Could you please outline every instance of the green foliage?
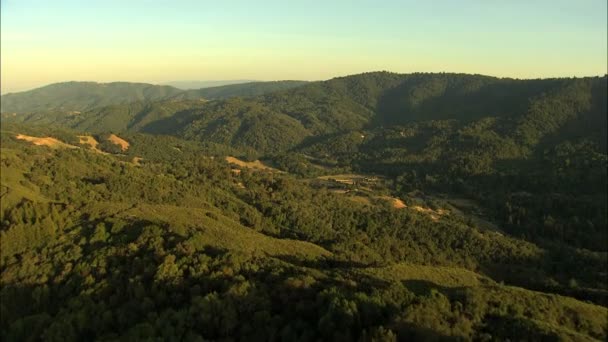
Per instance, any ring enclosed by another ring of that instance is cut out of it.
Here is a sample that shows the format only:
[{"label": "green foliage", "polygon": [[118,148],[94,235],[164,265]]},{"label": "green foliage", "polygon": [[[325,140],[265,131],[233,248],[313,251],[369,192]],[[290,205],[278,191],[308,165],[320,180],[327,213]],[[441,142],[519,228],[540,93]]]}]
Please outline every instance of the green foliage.
[{"label": "green foliage", "polygon": [[[76,132],[58,128],[2,123],[0,226],[0,337],[4,340],[182,339],[191,340],[332,340],[391,341],[409,339],[518,340],[561,339],[606,339],[607,323],[605,268],[607,159],[605,138],[606,78],[539,80],[522,81],[470,75],[370,73],[310,84],[262,96],[214,101],[135,103],[91,110],[78,119],[59,119],[54,123],[99,132],[100,147],[112,154],[100,154],[87,149],[51,149],[15,139],[15,135],[52,136],[78,146]],[[223,160],[226,155],[266,156],[286,173],[233,169]],[[345,184],[312,177],[348,171],[384,175],[381,182]],[[114,150],[104,142],[110,126],[131,144],[127,151]],[[402,198],[408,207],[396,210],[386,199],[387,193]],[[435,217],[424,211],[444,208],[452,213]],[[482,216],[497,223],[484,229]],[[171,134],[176,136],[146,135],[136,131]]]}]

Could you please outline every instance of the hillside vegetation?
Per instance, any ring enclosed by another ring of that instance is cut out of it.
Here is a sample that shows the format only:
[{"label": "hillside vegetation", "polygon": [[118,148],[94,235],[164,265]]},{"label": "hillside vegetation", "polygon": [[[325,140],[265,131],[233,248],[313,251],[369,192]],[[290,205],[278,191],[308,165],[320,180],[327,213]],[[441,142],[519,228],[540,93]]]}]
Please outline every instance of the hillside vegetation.
[{"label": "hillside vegetation", "polygon": [[401,74],[374,72],[303,84],[285,83],[239,85],[206,90],[218,99],[197,98],[202,91],[180,92],[161,99],[143,99],[91,108],[75,114],[50,106],[43,111],[2,115],[0,213],[0,337],[4,340],[285,340],[316,341],[477,340],[606,340],[608,331],[608,231],[607,77],[522,80],[462,74]]},{"label": "hillside vegetation", "polygon": [[[35,336],[45,340],[122,339],[219,339],[230,338],[272,340],[387,340],[414,338],[515,339],[605,339],[607,308],[558,295],[541,293],[494,282],[492,269],[526,274],[532,278],[555,282],[568,274],[550,268],[551,252],[537,245],[491,232],[482,232],[455,216],[435,221],[413,209],[396,209],[382,201],[372,205],[357,204],[324,188],[315,188],[289,174],[244,168],[235,174],[217,151],[182,140],[140,135],[123,136],[131,144],[125,153],[136,153],[144,158],[139,166],[121,161],[130,155],[96,153],[89,148],[52,149],[15,138],[14,130],[33,136],[54,136],[78,144],[77,132],[10,125],[2,129],[2,174],[1,261],[2,340],[21,340]],[[592,273],[589,262],[578,259],[582,264],[572,268],[581,287],[602,286],[601,274]],[[598,270],[607,265],[597,258]],[[150,139],[166,139],[153,146]]]}]

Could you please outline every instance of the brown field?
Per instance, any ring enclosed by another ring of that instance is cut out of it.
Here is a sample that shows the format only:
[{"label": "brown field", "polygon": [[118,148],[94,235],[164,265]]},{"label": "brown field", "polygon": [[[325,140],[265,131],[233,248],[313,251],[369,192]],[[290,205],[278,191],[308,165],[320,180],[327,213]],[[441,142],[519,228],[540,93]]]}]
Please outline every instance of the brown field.
[{"label": "brown field", "polygon": [[107,153],[100,150],[97,147],[99,143],[98,142],[94,137],[90,136],[77,136],[80,140],[80,144],[88,144],[92,150],[98,153],[104,154],[108,154]]},{"label": "brown field", "polygon": [[331,180],[335,181],[339,183],[352,185],[356,182],[363,182],[361,181],[370,182],[375,182],[382,178],[382,177],[372,175],[354,174],[340,174],[336,175],[319,176],[318,179],[325,180]]},{"label": "brown field", "polygon": [[437,221],[441,215],[442,216],[449,215],[450,211],[445,209],[441,209],[434,210],[430,208],[423,207],[419,205],[415,205],[408,207],[401,199],[393,197],[387,196],[380,196],[379,198],[386,200],[391,202],[394,208],[398,209],[409,208],[422,213],[428,214],[432,220]]},{"label": "brown field", "polygon": [[129,148],[130,144],[125,140],[119,137],[114,134],[111,134],[108,138],[109,141],[121,147],[122,151],[126,151]]},{"label": "brown field", "polygon": [[72,149],[77,147],[63,142],[57,139],[50,137],[43,137],[43,138],[24,135],[19,133],[16,137],[18,139],[27,141],[32,143],[38,146],[47,146],[53,148],[68,148]]},{"label": "brown field", "polygon": [[247,162],[231,156],[228,156],[224,159],[229,163],[238,166],[252,169],[256,170],[260,170],[279,171],[275,169],[266,165],[260,161],[256,160],[252,162]]},{"label": "brown field", "polygon": [[379,198],[389,201],[392,203],[393,208],[398,209],[406,208],[407,207],[406,205],[401,199],[393,197],[387,196],[380,196]]}]

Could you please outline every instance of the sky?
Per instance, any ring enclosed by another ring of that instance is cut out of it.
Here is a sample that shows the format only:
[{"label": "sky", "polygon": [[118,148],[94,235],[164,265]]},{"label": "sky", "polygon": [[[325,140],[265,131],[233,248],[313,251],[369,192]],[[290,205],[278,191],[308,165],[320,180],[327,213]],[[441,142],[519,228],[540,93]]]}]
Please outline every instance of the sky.
[{"label": "sky", "polygon": [[159,83],[182,80],[222,80],[241,79],[272,80],[287,79],[318,80],[369,71],[386,70],[396,72],[461,72],[520,78],[535,78],[603,75],[607,73],[607,0],[430,0],[426,1],[390,0],[283,0],[279,1],[187,0],[0,0],[0,92],[5,93],[25,90],[56,82],[69,81],[125,81]]}]

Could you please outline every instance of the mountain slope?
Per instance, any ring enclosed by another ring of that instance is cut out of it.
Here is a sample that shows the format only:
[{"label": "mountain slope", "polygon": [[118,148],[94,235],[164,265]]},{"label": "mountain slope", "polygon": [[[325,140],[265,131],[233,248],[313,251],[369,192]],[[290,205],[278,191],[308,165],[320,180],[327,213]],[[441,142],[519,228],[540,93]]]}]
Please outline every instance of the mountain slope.
[{"label": "mountain slope", "polygon": [[[290,149],[304,142],[326,137],[330,139],[332,134],[365,129],[384,128],[418,122],[435,120],[453,120],[459,126],[486,118],[494,118],[499,121],[499,133],[510,132],[520,145],[532,146],[547,134],[563,127],[568,120],[573,120],[590,111],[592,117],[602,118],[601,108],[591,104],[605,102],[600,90],[605,86],[606,78],[529,80],[500,79],[482,76],[453,74],[416,74],[404,75],[385,73],[369,73],[313,83],[289,90],[246,99],[228,100],[183,112],[178,119],[167,118],[164,123],[176,130],[173,134],[193,139],[208,140],[238,146],[253,146],[262,153]],[[279,136],[271,129],[266,132],[259,127],[270,127],[279,120],[283,122],[293,122]],[[554,109],[558,110],[554,115],[546,111]],[[285,141],[284,145],[277,145],[278,141]]]}]

